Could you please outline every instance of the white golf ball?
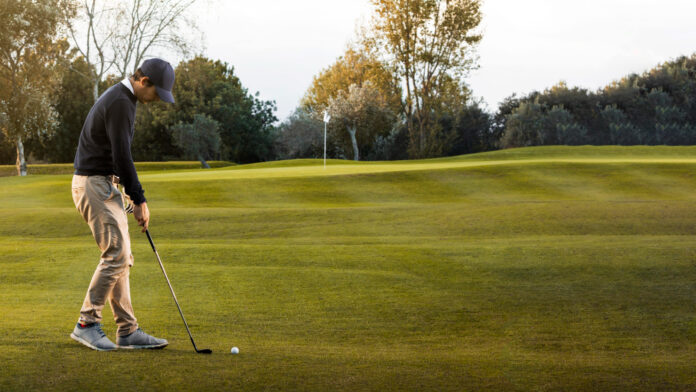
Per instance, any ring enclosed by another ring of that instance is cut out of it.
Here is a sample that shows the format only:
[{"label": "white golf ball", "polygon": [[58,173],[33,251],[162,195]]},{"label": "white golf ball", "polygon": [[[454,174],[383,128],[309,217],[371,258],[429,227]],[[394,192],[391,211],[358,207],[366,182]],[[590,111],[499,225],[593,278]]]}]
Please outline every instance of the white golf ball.
[{"label": "white golf ball", "polygon": [[231,349],[231,353],[233,354],[237,354],[239,353],[239,349],[236,347],[232,347]]}]

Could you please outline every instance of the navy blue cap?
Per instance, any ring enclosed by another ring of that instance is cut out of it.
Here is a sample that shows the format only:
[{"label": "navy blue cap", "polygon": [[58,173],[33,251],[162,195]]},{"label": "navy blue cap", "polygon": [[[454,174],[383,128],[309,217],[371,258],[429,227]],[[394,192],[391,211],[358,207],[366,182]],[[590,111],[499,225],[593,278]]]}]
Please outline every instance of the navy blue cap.
[{"label": "navy blue cap", "polygon": [[155,86],[159,97],[163,102],[174,103],[174,98],[171,92],[175,81],[175,76],[173,68],[167,61],[157,58],[153,58],[144,61],[140,67],[143,74],[148,77]]}]

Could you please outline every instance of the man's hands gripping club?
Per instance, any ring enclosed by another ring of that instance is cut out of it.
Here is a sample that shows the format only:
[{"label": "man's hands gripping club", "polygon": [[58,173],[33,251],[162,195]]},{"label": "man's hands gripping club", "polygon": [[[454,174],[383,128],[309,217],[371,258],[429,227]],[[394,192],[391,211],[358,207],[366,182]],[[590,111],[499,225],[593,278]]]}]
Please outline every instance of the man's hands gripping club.
[{"label": "man's hands gripping club", "polygon": [[119,189],[121,193],[122,197],[123,206],[126,213],[133,213],[134,217],[137,221],[139,226],[142,226],[143,228],[141,232],[146,232],[149,226],[149,222],[150,216],[146,201],[139,205],[135,205],[130,198],[125,192],[121,186]]},{"label": "man's hands gripping club", "polygon": [[148,229],[150,216],[146,201],[140,204],[133,206],[133,212],[134,216],[137,221],[139,226],[144,228],[140,231],[144,233]]}]

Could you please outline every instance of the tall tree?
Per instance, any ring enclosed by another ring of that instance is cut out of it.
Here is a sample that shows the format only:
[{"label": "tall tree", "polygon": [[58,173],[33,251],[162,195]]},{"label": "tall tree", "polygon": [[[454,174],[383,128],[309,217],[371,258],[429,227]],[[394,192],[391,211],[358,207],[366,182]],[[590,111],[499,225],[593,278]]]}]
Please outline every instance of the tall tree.
[{"label": "tall tree", "polygon": [[71,43],[88,63],[87,73],[76,68],[75,70],[91,84],[93,100],[96,101],[99,95],[99,83],[112,68],[114,64],[114,59],[109,53],[109,45],[115,34],[116,28],[116,19],[112,16],[116,11],[114,4],[103,1],[91,0],[86,0],[77,8],[75,13],[65,13],[63,17],[71,36]]},{"label": "tall tree", "polygon": [[[347,96],[351,87],[361,88],[367,83],[371,84],[371,89],[376,90],[381,98],[387,105],[392,114],[386,117],[395,119],[401,109],[401,90],[393,72],[380,61],[370,47],[361,47],[357,45],[351,45],[346,49],[345,53],[331,65],[314,78],[301,102],[299,113],[312,117],[320,123],[323,119],[323,112],[327,110],[331,101],[338,99],[340,95]],[[353,147],[345,127],[341,124],[332,122],[329,126],[329,135],[327,148],[331,157],[348,156]],[[374,136],[388,132],[392,124],[387,125],[380,123],[363,123],[361,131],[361,142],[360,151],[365,147],[369,151],[376,139],[364,137],[369,135]],[[295,138],[292,142],[311,141],[307,138]],[[296,146],[299,151],[311,149],[309,145],[302,147]],[[289,130],[294,128],[283,127],[284,132]],[[294,136],[300,136],[295,131]],[[291,140],[284,138],[285,142]]]},{"label": "tall tree", "polygon": [[51,99],[54,104],[58,117],[58,127],[52,135],[48,135],[37,143],[30,139],[28,145],[37,156],[52,163],[60,163],[73,161],[84,121],[92,105],[92,89],[85,83],[81,75],[89,73],[89,66],[82,57],[78,56],[67,66],[62,66],[59,75],[59,83]]},{"label": "tall tree", "polygon": [[70,31],[72,44],[88,62],[90,73],[82,75],[91,84],[94,100],[98,99],[100,82],[114,67],[123,79],[136,70],[143,60],[157,49],[175,50],[187,56],[197,45],[187,39],[197,28],[193,21],[185,18],[185,13],[197,0],[116,0],[110,1],[84,0],[75,18],[70,14],[65,14],[64,19]]},{"label": "tall tree", "polygon": [[0,75],[0,126],[6,138],[14,142],[17,153],[17,169],[19,175],[24,176],[27,172],[23,140],[33,135],[40,136],[55,129],[57,124],[55,111],[50,103],[49,96],[56,83],[56,68],[68,47],[67,41],[59,39],[62,18],[59,10],[71,10],[73,5],[67,0],[40,1],[22,0],[0,0]]},{"label": "tall tree", "polygon": [[195,41],[190,40],[196,35],[197,27],[193,19],[187,17],[186,12],[195,4],[197,0],[121,0],[122,5],[118,10],[117,19],[119,27],[112,42],[114,53],[115,65],[122,79],[136,71],[137,68],[153,50],[159,49],[174,50],[185,56],[191,55],[192,51],[200,49]]},{"label": "tall tree", "polygon": [[411,138],[410,153],[411,157],[425,157],[443,149],[432,145],[440,144],[443,138],[431,129],[436,129],[435,114],[445,108],[441,99],[443,91],[450,90],[453,82],[464,90],[464,78],[475,65],[473,50],[482,37],[475,30],[481,21],[480,0],[371,0],[377,11],[373,23],[373,34],[365,39],[365,45],[380,49],[385,61],[396,72],[405,91],[403,110]]},{"label": "tall tree", "polygon": [[401,90],[391,71],[378,60],[374,54],[357,47],[349,47],[344,54],[340,57],[330,66],[315,77],[301,102],[302,109],[307,113],[314,114],[319,119],[328,106],[329,100],[338,96],[341,91],[347,92],[352,84],[362,88],[364,83],[369,81],[375,89],[379,90],[395,113],[399,112],[401,105]]}]

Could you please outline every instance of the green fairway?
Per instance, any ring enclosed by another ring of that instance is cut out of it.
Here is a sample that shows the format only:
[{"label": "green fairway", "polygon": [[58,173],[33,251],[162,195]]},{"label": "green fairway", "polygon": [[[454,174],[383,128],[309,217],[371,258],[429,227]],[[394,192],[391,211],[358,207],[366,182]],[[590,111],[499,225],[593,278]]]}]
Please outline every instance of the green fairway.
[{"label": "green fairway", "polygon": [[[72,202],[69,174],[0,177],[0,390],[67,390],[406,391],[696,391],[696,147],[541,147],[418,161],[356,163],[344,161],[301,160],[199,169],[194,164],[142,165],[141,177],[151,214],[151,232],[199,348],[212,348],[212,356],[195,354],[148,241],[129,217],[135,262],[131,275],[133,304],[143,330],[170,340],[165,350],[100,353],[87,349],[69,338],[100,252]],[[105,333],[115,341],[115,326],[108,305],[104,313]],[[239,356],[228,353],[232,345],[241,348]],[[66,167],[59,167],[45,172],[64,173]]]}]

